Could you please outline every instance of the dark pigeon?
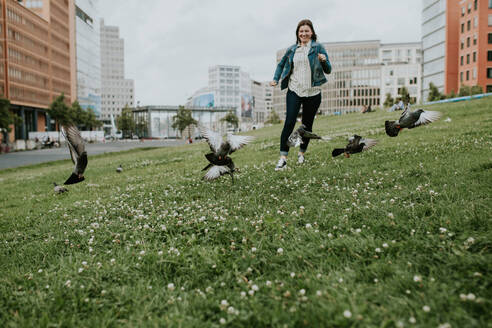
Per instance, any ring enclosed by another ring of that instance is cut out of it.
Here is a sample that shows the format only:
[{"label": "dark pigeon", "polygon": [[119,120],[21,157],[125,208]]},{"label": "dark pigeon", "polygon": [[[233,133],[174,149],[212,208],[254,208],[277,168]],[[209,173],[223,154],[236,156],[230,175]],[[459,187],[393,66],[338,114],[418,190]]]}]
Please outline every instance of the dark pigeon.
[{"label": "dark pigeon", "polygon": [[332,157],[335,157],[343,153],[345,154],[345,157],[349,158],[351,153],[352,154],[358,153],[368,149],[373,146],[377,144],[377,140],[373,139],[366,139],[358,135],[354,135],[348,139],[349,142],[345,148],[335,148],[332,152]]},{"label": "dark pigeon", "polygon": [[64,185],[75,184],[84,181],[84,172],[87,166],[88,161],[87,154],[85,150],[85,143],[80,134],[79,130],[73,124],[68,126],[64,126],[62,131],[67,141],[69,148],[72,161],[74,164],[74,168],[72,173],[69,178],[65,181]]},{"label": "dark pigeon", "polygon": [[385,126],[386,134],[391,137],[396,137],[402,129],[406,128],[411,129],[423,125],[431,123],[438,120],[442,114],[436,111],[424,111],[423,109],[419,109],[415,111],[411,111],[407,106],[403,113],[397,121],[385,121]]}]

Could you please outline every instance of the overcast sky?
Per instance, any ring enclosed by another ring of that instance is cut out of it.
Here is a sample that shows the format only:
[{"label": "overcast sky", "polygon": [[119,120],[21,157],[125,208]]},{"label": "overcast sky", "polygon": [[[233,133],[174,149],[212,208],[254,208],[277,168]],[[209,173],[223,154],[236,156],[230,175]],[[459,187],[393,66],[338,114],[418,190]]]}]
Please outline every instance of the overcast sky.
[{"label": "overcast sky", "polygon": [[135,98],[142,105],[175,105],[184,104],[187,98],[200,88],[208,85],[208,67],[215,65],[238,65],[254,79],[260,81],[271,81],[274,72],[276,51],[294,43],[297,23],[306,17],[312,21],[320,42],[379,40],[383,43],[406,42],[420,42],[422,0],[207,0],[126,0],[122,1],[100,0],[100,12],[107,25],[114,25],[120,27],[120,35],[125,41],[125,76],[135,80]]}]

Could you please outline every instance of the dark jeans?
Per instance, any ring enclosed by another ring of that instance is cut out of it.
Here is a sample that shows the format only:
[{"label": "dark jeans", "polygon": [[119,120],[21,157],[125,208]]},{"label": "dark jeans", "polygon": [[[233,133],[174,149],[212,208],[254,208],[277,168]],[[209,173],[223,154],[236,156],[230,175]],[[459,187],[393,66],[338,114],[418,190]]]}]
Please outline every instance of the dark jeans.
[{"label": "dark jeans", "polygon": [[[294,128],[296,123],[298,113],[302,104],[303,108],[302,115],[302,122],[308,131],[312,131],[312,127],[315,116],[321,103],[321,93],[311,97],[300,97],[294,92],[289,89],[286,96],[286,105],[287,111],[284,125],[281,136],[280,149],[280,154],[286,156],[288,155],[289,147],[287,144],[288,139]],[[300,148],[300,152],[306,152],[310,139],[303,138]]]}]

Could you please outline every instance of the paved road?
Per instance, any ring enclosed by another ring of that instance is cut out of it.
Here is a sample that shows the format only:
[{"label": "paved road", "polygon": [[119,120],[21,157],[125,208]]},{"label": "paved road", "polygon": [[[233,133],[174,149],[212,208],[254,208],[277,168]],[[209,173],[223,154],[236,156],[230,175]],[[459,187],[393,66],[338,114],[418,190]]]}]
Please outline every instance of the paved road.
[{"label": "paved road", "polygon": [[[12,168],[34,164],[59,160],[66,159],[70,159],[68,147],[66,145],[59,148],[13,152],[6,154],[0,154],[0,169]],[[122,151],[136,148],[149,147],[158,147],[175,146],[184,144],[184,140],[146,140],[142,142],[135,140],[129,141],[119,141],[102,143],[86,144],[86,150],[89,156],[105,153]]]}]

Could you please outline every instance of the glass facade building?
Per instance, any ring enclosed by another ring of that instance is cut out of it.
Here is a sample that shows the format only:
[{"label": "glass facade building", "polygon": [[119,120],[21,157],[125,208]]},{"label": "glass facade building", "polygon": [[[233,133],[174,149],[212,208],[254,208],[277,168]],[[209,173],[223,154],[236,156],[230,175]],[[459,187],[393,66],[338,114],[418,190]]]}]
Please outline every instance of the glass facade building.
[{"label": "glass facade building", "polygon": [[99,0],[75,0],[75,19],[76,41],[77,98],[82,108],[86,109],[90,107],[94,110],[96,116],[100,117],[101,113],[101,64],[100,39],[98,9]]}]

